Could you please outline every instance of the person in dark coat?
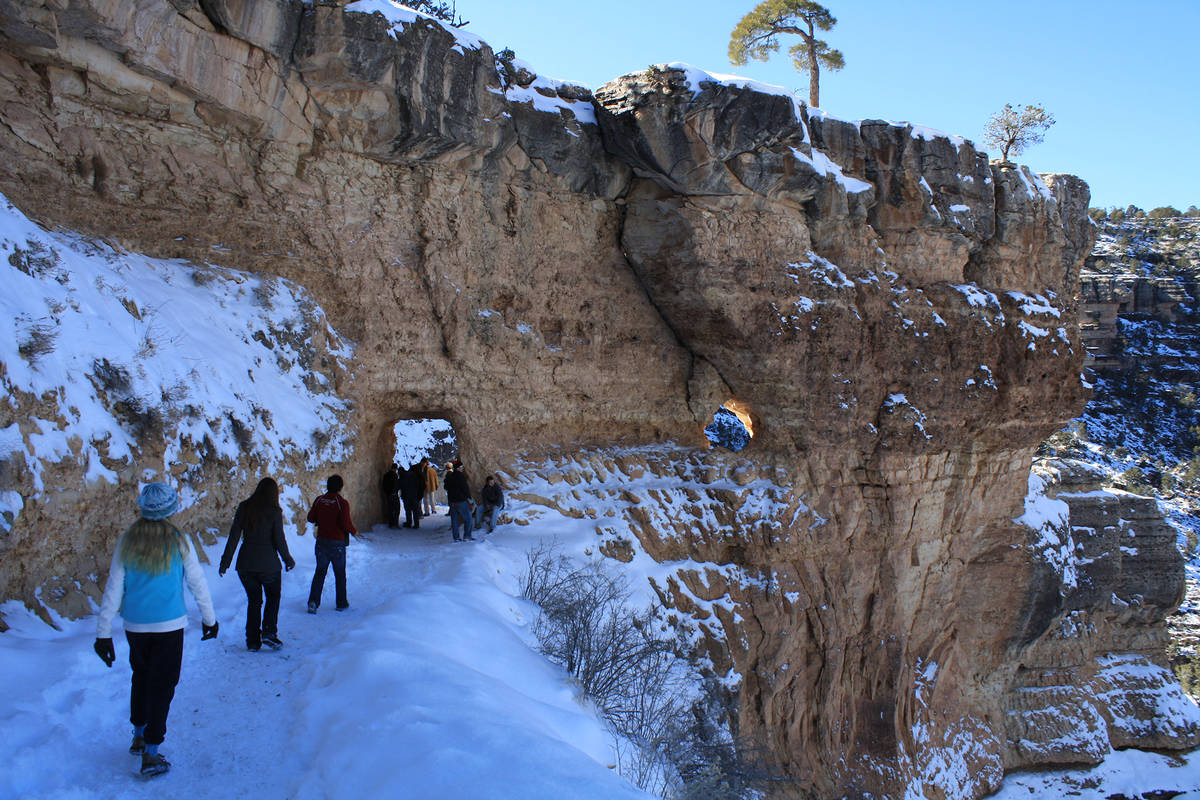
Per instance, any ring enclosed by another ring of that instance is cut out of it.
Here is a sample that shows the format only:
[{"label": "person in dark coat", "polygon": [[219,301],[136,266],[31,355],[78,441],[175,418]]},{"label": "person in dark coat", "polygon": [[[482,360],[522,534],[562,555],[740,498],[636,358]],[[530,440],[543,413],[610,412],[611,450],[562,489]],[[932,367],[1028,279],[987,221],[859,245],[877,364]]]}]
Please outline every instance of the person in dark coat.
[{"label": "person in dark coat", "polygon": [[476,510],[475,526],[480,529],[486,519],[489,534],[494,532],[496,511],[503,507],[504,499],[501,487],[492,475],[488,475],[485,479],[485,483],[480,492],[481,502]]},{"label": "person in dark coat", "polygon": [[237,551],[236,569],[247,595],[246,644],[249,650],[258,651],[263,643],[273,649],[281,648],[282,642],[276,634],[281,592],[281,558],[288,571],[294,568],[295,562],[289,552],[283,528],[278,486],[272,478],[262,478],[252,495],[237,507],[219,567],[219,575],[223,577],[233,560],[233,554]]},{"label": "person in dark coat", "polygon": [[[446,488],[452,525],[452,533],[454,541],[474,540],[471,504],[471,495],[468,478],[463,470],[462,462],[456,459],[452,465],[452,471],[445,476],[444,484]],[[459,531],[460,523],[464,529],[464,534],[460,536]]]},{"label": "person in dark coat", "polygon": [[414,463],[401,474],[401,494],[405,510],[406,520],[403,527],[412,528],[419,528],[422,513],[421,508],[421,503],[425,488],[425,481],[420,465]]},{"label": "person in dark coat", "polygon": [[393,464],[384,474],[381,480],[381,492],[383,496],[386,524],[390,528],[400,528],[399,518],[401,505],[400,498],[401,481],[398,464]]}]

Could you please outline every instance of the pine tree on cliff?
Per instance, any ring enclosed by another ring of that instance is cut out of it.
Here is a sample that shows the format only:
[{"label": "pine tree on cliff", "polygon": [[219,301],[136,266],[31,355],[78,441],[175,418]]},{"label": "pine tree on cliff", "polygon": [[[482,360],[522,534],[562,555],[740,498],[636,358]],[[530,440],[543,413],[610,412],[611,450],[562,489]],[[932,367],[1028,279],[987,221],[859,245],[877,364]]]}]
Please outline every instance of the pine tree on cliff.
[{"label": "pine tree on cliff", "polygon": [[453,27],[464,27],[469,24],[457,11],[455,2],[442,2],[438,0],[409,0],[402,5],[447,23]]},{"label": "pine tree on cliff", "polygon": [[742,19],[730,34],[729,57],[732,64],[742,66],[750,59],[765,61],[780,48],[780,35],[789,34],[799,36],[801,40],[789,49],[796,70],[809,73],[809,104],[814,107],[819,107],[819,74],[822,66],[831,71],[839,70],[845,65],[842,52],[831,48],[827,42],[817,37],[817,31],[830,31],[838,23],[826,7],[810,0],[764,0]]},{"label": "pine tree on cliff", "polygon": [[1054,117],[1041,106],[1026,105],[1024,109],[1017,109],[1007,103],[1004,108],[990,118],[985,129],[984,142],[989,146],[998,147],[1001,151],[1001,160],[1007,163],[1009,154],[1018,155],[1026,149],[1043,141],[1045,132],[1055,123]]}]

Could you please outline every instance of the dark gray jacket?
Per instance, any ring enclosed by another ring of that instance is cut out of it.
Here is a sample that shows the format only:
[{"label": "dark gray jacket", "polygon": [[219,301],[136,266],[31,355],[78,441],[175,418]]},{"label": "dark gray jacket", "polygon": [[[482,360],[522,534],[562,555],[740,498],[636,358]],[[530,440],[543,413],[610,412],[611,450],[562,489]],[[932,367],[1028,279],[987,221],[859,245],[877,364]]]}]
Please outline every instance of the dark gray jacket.
[{"label": "dark gray jacket", "polygon": [[244,523],[244,501],[237,508],[220,564],[222,573],[228,569],[240,539],[244,539],[236,560],[236,569],[240,572],[278,572],[282,569],[280,555],[284,563],[295,565],[290,555],[283,529],[281,509],[273,509],[269,525],[248,528]]}]

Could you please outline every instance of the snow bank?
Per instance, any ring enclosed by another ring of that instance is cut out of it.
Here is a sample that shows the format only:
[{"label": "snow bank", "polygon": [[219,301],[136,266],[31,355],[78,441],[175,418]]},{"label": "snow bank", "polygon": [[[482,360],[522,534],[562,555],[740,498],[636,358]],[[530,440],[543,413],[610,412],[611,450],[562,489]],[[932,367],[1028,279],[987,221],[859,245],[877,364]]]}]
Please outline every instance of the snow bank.
[{"label": "snow bank", "polygon": [[[0,308],[10,333],[0,338],[1,380],[11,409],[26,409],[29,419],[0,431],[0,453],[5,459],[22,452],[36,492],[42,492],[45,465],[73,457],[85,470],[85,481],[117,481],[116,467],[134,462],[141,437],[166,437],[165,464],[196,461],[194,453],[235,461],[251,450],[272,468],[290,457],[311,466],[342,456],[343,444],[327,436],[347,407],[336,395],[329,375],[312,367],[323,358],[340,365],[352,354],[326,323],[323,312],[300,287],[280,279],[256,276],[230,269],[148,258],[69,234],[47,232],[0,196]],[[7,496],[0,511],[11,511],[14,504]]]},{"label": "snow bank", "polygon": [[1153,791],[1174,792],[1174,800],[1200,800],[1200,752],[1177,754],[1165,754],[1134,750],[1118,750],[1109,753],[1101,763],[1092,768],[1015,773],[1006,777],[1000,790],[988,800],[1030,800],[1034,798],[1057,798],[1070,797],[1079,800],[1107,800],[1113,797],[1142,797]]},{"label": "snow bank", "polygon": [[1064,586],[1074,587],[1078,579],[1077,563],[1078,559],[1077,546],[1070,534],[1070,510],[1067,502],[1049,497],[1044,493],[1050,479],[1035,472],[1031,472],[1028,479],[1028,490],[1024,502],[1024,513],[1013,521],[1036,531],[1037,537],[1030,546],[1035,555],[1046,561],[1059,575]]},{"label": "snow bank", "polygon": [[482,39],[466,30],[449,25],[435,18],[407,7],[394,0],[356,0],[345,6],[344,11],[352,13],[379,14],[389,23],[388,33],[394,39],[406,26],[417,23],[439,27],[451,34],[456,42],[454,49],[461,53],[467,50],[477,50],[485,45]]}]

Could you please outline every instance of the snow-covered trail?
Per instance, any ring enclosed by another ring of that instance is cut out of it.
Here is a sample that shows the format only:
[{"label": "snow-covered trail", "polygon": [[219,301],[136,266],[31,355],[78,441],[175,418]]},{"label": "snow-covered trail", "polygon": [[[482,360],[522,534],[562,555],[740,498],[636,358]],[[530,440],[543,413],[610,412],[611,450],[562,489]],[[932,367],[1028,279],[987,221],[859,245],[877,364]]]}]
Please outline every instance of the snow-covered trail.
[{"label": "snow-covered trail", "polygon": [[[109,670],[93,655],[94,618],[68,623],[56,633],[12,603],[4,609],[12,629],[0,637],[0,740],[8,744],[8,766],[0,772],[0,796],[40,798],[246,797],[275,798],[646,798],[607,767],[611,762],[609,737],[557,670],[534,651],[523,625],[532,611],[518,596],[517,580],[535,533],[507,525],[477,544],[451,542],[446,516],[427,518],[419,531],[376,529],[348,548],[348,611],[333,610],[333,575],[328,575],[321,611],[311,616],[304,610],[314,565],[311,536],[288,536],[297,569],[285,574],[279,627],[284,649],[251,653],[244,647],[244,594],[234,570],[219,579],[214,565],[205,568],[222,628],[218,640],[202,642],[195,618],[186,635],[183,669],[162,751],[173,764],[169,774],[147,781],[135,776],[139,760],[129,754],[127,646],[117,630],[118,662]],[[223,542],[207,550],[215,563]]]}]

